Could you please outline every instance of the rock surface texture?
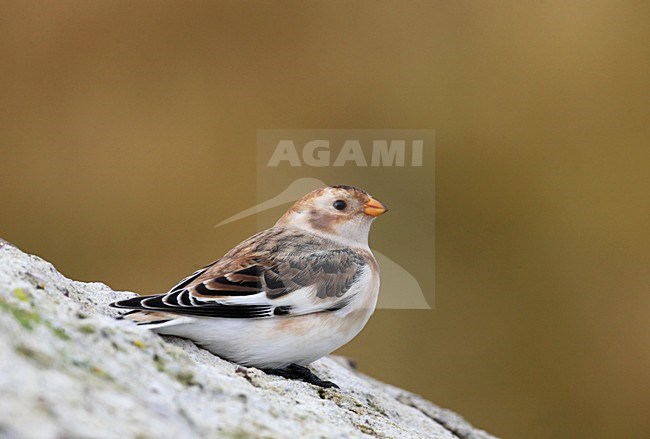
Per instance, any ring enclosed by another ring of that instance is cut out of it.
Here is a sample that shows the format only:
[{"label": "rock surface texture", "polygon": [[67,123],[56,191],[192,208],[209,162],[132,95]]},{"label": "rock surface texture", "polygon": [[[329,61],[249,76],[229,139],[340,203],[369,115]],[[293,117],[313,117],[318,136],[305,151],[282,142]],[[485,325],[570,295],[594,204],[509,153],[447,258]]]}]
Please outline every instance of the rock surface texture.
[{"label": "rock surface texture", "polygon": [[266,374],[254,368],[242,367],[219,358],[185,340],[172,337],[163,338],[128,322],[114,319],[117,311],[107,307],[110,302],[132,296],[131,292],[117,292],[100,283],[83,283],[67,279],[49,263],[0,240],[0,436],[13,438],[112,437],[148,438],[245,437],[293,438],[310,437],[488,438],[492,436],[471,426],[458,415],[438,407],[416,395],[372,379],[352,369],[343,358],[328,357],[311,365],[320,378],[336,381],[342,389],[324,389]]}]

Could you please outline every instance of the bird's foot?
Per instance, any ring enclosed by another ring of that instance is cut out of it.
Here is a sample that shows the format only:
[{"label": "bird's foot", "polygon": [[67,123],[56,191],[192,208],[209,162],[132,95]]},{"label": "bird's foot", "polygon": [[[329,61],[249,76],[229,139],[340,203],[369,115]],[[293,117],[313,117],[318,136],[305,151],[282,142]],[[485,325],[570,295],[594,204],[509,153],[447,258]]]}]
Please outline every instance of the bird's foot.
[{"label": "bird's foot", "polygon": [[314,374],[311,370],[306,367],[295,364],[291,364],[283,369],[263,369],[264,373],[280,376],[289,379],[299,380],[324,388],[339,388],[339,386],[331,381],[323,380]]}]

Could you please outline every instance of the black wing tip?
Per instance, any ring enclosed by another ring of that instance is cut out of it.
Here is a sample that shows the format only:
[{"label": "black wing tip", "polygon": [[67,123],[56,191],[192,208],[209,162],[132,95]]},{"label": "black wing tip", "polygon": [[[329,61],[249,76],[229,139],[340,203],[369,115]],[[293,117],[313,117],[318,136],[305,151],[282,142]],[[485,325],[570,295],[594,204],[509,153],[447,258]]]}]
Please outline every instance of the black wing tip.
[{"label": "black wing tip", "polygon": [[124,300],[120,300],[122,301],[118,301],[110,303],[108,306],[112,308],[122,309],[125,308],[129,308],[129,306],[126,306],[123,304]]},{"label": "black wing tip", "polygon": [[212,303],[206,306],[197,306],[169,305],[162,300],[168,295],[151,295],[149,296],[139,296],[128,299],[117,301],[109,304],[110,307],[132,309],[124,315],[140,311],[162,311],[174,314],[201,317],[240,318],[261,318],[270,316],[273,308],[269,305],[226,305],[218,303]]},{"label": "black wing tip", "polygon": [[132,298],[116,301],[109,304],[109,307],[123,309],[121,308],[139,309],[143,309],[142,302],[145,299],[153,296],[137,296]]}]

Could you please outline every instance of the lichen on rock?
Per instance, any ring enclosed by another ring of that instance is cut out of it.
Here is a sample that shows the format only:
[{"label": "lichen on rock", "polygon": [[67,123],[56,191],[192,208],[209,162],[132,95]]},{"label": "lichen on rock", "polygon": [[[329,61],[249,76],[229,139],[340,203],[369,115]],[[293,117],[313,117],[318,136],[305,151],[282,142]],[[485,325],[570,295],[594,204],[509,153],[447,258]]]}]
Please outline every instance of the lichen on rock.
[{"label": "lichen on rock", "polygon": [[116,320],[117,311],[106,306],[111,302],[133,296],[131,292],[117,292],[100,283],[82,283],[65,278],[49,263],[0,240],[0,421],[0,437],[95,437],[267,437],[271,438],[324,437],[489,438],[493,436],[471,426],[458,415],[440,408],[416,395],[372,379],[351,368],[345,359],[330,356],[311,365],[320,377],[336,381],[341,389],[323,389],[228,362],[183,339],[159,336],[125,321]]}]

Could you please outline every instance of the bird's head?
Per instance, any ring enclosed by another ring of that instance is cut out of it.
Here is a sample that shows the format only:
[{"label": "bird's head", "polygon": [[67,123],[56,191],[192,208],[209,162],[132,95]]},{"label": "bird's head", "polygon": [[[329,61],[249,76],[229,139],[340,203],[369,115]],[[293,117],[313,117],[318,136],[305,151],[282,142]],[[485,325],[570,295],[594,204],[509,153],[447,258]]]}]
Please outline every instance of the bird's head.
[{"label": "bird's head", "polygon": [[388,210],[382,203],[376,200],[363,190],[350,186],[341,185],[319,188],[309,193],[297,201],[293,205],[280,219],[276,225],[299,228],[350,245],[367,246],[370,224],[374,219]]}]

